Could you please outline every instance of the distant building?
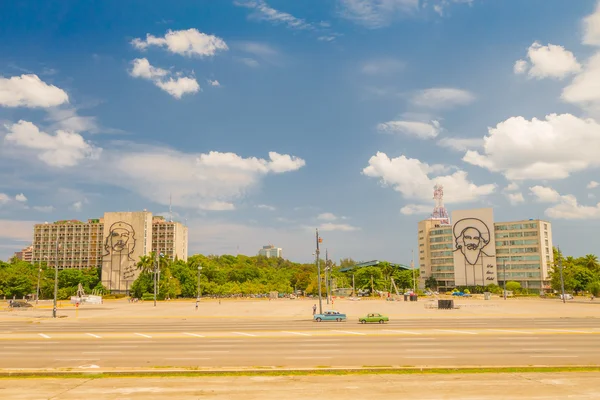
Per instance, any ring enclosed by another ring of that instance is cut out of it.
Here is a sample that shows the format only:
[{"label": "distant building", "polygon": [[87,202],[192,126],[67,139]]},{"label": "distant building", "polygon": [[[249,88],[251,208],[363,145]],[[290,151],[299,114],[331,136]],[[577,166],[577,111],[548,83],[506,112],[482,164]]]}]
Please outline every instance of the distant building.
[{"label": "distant building", "polygon": [[106,212],[103,218],[89,219],[86,223],[74,219],[34,225],[34,233],[32,262],[43,262],[52,267],[57,266],[58,269],[95,267],[102,268],[101,277],[102,284],[111,291],[126,292],[139,274],[137,264],[141,256],[145,256],[154,251],[171,260],[178,259],[187,261],[188,229],[179,222],[167,221],[161,217],[153,216],[151,212]]},{"label": "distant building", "polygon": [[282,250],[281,248],[277,248],[273,245],[266,245],[268,246],[263,246],[263,248],[259,250],[258,255],[268,257],[266,258],[275,257],[279,258],[282,257]]},{"label": "distant building", "polygon": [[14,253],[13,257],[19,260],[28,262],[32,262],[33,245],[31,245],[27,247],[18,252]]}]

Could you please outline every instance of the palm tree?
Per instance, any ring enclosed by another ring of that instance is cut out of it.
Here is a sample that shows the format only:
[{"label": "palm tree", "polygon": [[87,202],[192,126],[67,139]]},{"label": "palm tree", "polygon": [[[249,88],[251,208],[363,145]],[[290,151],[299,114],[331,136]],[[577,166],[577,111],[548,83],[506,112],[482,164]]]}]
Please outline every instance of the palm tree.
[{"label": "palm tree", "polygon": [[587,254],[584,258],[585,266],[590,270],[593,272],[597,272],[600,267],[597,256],[592,254]]},{"label": "palm tree", "polygon": [[152,273],[154,269],[154,256],[152,252],[148,255],[140,256],[140,259],[137,264],[137,270],[141,270],[141,274]]}]

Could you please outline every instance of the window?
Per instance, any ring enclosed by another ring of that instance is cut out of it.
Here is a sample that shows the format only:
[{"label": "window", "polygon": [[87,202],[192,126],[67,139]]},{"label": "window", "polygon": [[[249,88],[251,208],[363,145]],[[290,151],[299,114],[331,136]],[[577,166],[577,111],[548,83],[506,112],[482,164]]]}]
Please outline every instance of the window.
[{"label": "window", "polygon": [[452,240],[452,236],[436,236],[438,237],[434,237],[430,238],[430,242],[434,243],[435,242],[439,242],[450,241]]},{"label": "window", "polygon": [[437,244],[431,245],[429,246],[430,250],[449,249],[453,249],[453,244],[451,243],[447,243],[445,244]]},{"label": "window", "polygon": [[548,228],[548,226],[545,222],[544,224],[544,230],[547,230]]},{"label": "window", "polygon": [[545,232],[544,233],[545,238],[548,238],[548,234],[549,233]]}]

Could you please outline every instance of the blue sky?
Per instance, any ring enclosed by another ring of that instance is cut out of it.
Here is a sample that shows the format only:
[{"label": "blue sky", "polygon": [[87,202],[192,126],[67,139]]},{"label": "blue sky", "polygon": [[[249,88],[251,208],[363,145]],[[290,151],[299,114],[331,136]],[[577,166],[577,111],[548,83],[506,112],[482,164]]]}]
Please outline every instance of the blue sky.
[{"label": "blue sky", "polygon": [[600,216],[597,150],[600,144],[600,15],[595,0],[304,0],[261,0],[129,1],[24,1],[0,3],[0,258],[6,258],[31,241],[33,222],[96,218],[106,211],[147,210],[166,215],[171,195],[175,217],[190,226],[190,252],[255,254],[262,245],[271,243],[283,248],[285,257],[299,261],[310,261],[317,227],[333,258],[384,259],[408,264],[416,241],[417,222],[431,214],[433,184],[444,184],[447,210],[494,207],[496,221],[543,218],[553,222],[555,244],[568,254],[598,253],[596,230]]}]

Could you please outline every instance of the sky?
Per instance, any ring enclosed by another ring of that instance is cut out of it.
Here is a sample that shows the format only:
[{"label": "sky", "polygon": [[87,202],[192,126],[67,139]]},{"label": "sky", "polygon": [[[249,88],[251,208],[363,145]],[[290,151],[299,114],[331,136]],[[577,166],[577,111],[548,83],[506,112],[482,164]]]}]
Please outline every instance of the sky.
[{"label": "sky", "polygon": [[600,221],[600,6],[596,0],[177,0],[20,1],[0,2],[0,259],[6,259],[32,241],[34,222],[101,217],[105,211],[148,211],[161,215],[170,215],[189,226],[189,254],[256,254],[262,245],[273,244],[283,249],[283,257],[304,263],[313,259],[317,227],[331,258],[383,259],[408,265],[417,243],[417,223],[433,212],[433,185],[443,184],[448,211],[492,207],[496,222],[540,218],[553,222],[554,245],[569,255],[599,254],[597,229]]}]

